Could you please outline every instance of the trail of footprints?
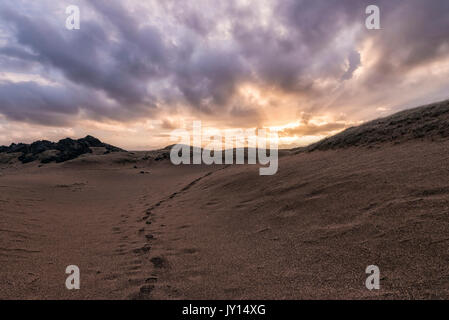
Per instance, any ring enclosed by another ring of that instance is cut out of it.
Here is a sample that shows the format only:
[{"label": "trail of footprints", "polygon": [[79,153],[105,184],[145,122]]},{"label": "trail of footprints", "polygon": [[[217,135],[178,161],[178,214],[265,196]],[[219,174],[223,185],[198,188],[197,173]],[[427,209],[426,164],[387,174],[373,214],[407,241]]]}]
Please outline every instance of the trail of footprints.
[{"label": "trail of footprints", "polygon": [[[138,223],[145,223],[145,225],[139,228],[137,232],[139,236],[143,236],[145,239],[145,244],[136,248],[135,245],[132,251],[138,258],[128,265],[128,276],[141,276],[141,269],[144,262],[142,259],[147,259],[151,251],[151,242],[156,239],[153,234],[147,232],[146,227],[154,222],[154,216],[152,210],[160,205],[164,201],[161,201],[153,206],[145,210],[144,216],[138,220]],[[155,288],[155,285],[158,279],[156,274],[154,273],[144,279],[140,278],[130,278],[129,280],[130,284],[140,286],[138,293],[131,294],[130,299],[146,299],[150,298],[152,292]],[[161,257],[156,256],[150,257],[149,261],[155,269],[165,268],[167,264],[166,260]]]},{"label": "trail of footprints", "polygon": [[[151,256],[152,242],[156,239],[154,233],[148,233],[146,228],[153,224],[155,219],[153,211],[166,202],[187,191],[202,179],[212,174],[214,172],[209,172],[204,175],[194,180],[178,191],[159,201],[145,210],[143,216],[136,221],[138,225],[128,223],[130,216],[126,214],[121,215],[121,224],[112,228],[113,233],[120,237],[120,244],[114,253],[118,255],[125,255],[131,252],[138,257],[131,261],[126,263],[126,274],[128,277],[128,285],[135,286],[140,286],[138,291],[130,295],[129,298],[134,299],[146,299],[151,298],[152,291],[155,289],[158,278],[156,273],[152,273],[149,277],[143,278],[141,277],[143,265],[149,261],[155,271],[164,269],[168,267],[168,263],[165,258],[158,256]],[[135,234],[137,228],[137,235],[145,238],[145,244],[142,246],[135,246],[142,243],[141,240],[130,240],[130,235]],[[115,281],[120,276],[117,274],[107,277],[107,280]],[[145,194],[140,200],[146,201],[147,197]],[[131,212],[135,211],[135,206],[131,205]]]},{"label": "trail of footprints", "polygon": [[[140,222],[144,222],[146,226],[147,225],[151,225],[154,221],[154,216],[153,211],[159,207],[164,203],[187,191],[202,179],[210,175],[214,172],[209,172],[204,175],[194,180],[184,187],[179,191],[173,193],[167,197],[159,201],[145,211],[145,215],[140,219]],[[136,298],[144,298],[147,296],[149,296],[154,289],[157,278],[154,274],[145,280],[145,285],[141,286],[138,294]],[[145,233],[145,226],[144,228],[139,229],[139,233],[144,234],[146,240],[146,244],[142,247],[134,250],[134,253],[142,255],[147,254],[151,249],[151,241],[155,239],[153,234],[149,233]],[[169,265],[164,257],[155,256],[150,258],[150,261],[155,269],[161,269],[165,268]]]}]

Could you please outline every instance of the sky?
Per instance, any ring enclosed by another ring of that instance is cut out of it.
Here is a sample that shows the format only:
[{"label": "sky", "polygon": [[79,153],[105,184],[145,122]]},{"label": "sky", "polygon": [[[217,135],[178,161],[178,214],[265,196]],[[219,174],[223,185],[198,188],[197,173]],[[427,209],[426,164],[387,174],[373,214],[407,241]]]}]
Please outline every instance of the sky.
[{"label": "sky", "polygon": [[[449,0],[359,0],[237,0],[217,1],[69,0],[0,0],[0,145],[44,139],[55,141],[66,137],[79,138],[89,134],[109,143],[131,150],[148,150],[172,144],[169,138],[173,129],[190,129],[194,120],[201,120],[204,127],[222,130],[240,128],[269,128],[278,130],[280,147],[292,147],[305,145],[349,127],[408,108],[449,98]],[[368,30],[365,26],[367,5],[377,5],[380,9],[380,30]],[[66,8],[69,4],[80,7],[80,30],[66,29]]]}]

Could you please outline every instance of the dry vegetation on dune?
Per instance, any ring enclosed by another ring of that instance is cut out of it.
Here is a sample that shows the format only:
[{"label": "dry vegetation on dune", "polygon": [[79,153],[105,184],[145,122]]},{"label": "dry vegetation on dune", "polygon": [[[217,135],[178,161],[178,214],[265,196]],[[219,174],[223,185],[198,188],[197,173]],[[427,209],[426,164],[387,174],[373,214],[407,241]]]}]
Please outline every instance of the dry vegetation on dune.
[{"label": "dry vegetation on dune", "polygon": [[449,137],[449,100],[444,101],[399,112],[387,117],[374,120],[362,125],[355,127],[351,127],[336,135],[320,141],[305,148],[306,151],[324,150],[357,146],[372,146],[377,143],[392,142],[396,143],[413,140],[421,139],[432,140],[445,139]]},{"label": "dry vegetation on dune", "polygon": [[[280,158],[278,174],[260,177],[257,166],[247,165],[221,166],[172,166],[167,157],[167,150],[147,152],[93,152],[63,163],[53,163],[39,166],[39,162],[3,164],[0,177],[0,262],[2,266],[0,281],[0,298],[117,298],[148,299],[171,298],[251,299],[262,298],[287,299],[308,298],[353,299],[379,298],[408,299],[449,298],[449,251],[449,205],[448,126],[449,105],[448,101],[406,111],[353,128],[304,149],[293,150]],[[65,266],[78,263],[82,273],[82,289],[75,293],[64,288]],[[365,288],[365,267],[373,264],[380,267],[382,289],[370,291]]]}]

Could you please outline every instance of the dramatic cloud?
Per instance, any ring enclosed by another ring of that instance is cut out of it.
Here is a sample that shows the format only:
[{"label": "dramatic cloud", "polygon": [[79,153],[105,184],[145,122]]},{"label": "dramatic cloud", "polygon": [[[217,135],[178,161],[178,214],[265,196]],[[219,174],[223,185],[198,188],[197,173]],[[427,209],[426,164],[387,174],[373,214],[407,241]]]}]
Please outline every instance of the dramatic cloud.
[{"label": "dramatic cloud", "polygon": [[[0,143],[9,143],[10,136],[1,128],[20,128],[20,122],[39,127],[45,138],[54,136],[55,132],[81,134],[96,132],[102,138],[133,148],[167,144],[167,132],[193,119],[201,119],[209,125],[220,128],[243,127],[279,127],[286,144],[303,143],[301,137],[331,134],[352,124],[417,104],[447,98],[449,83],[449,2],[445,0],[380,0],[376,1],[328,0],[309,0],[161,1],[73,0],[81,8],[81,30],[65,29],[65,9],[69,3],[51,1],[3,0],[0,4],[0,128]],[[365,29],[365,8],[371,4],[379,5],[381,12],[381,30]],[[306,114],[312,121],[303,121]]]}]

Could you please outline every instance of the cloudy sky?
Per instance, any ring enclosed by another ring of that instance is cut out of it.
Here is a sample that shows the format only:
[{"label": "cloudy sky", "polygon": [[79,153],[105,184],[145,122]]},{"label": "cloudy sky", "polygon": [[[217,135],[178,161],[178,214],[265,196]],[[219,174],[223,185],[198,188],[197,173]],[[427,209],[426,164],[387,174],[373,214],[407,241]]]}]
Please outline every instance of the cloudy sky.
[{"label": "cloudy sky", "polygon": [[[168,137],[172,129],[191,127],[193,120],[202,120],[204,127],[223,129],[234,128],[278,128],[282,146],[304,145],[350,126],[406,108],[449,98],[449,0],[360,0],[236,0],[216,1],[69,0],[0,0],[0,144],[41,139],[55,140],[69,136],[76,138],[89,134],[127,149],[148,149],[171,144]],[[367,30],[365,26],[365,8],[371,4],[380,6],[381,30]],[[81,30],[66,30],[66,6],[78,5],[81,11]]]}]

